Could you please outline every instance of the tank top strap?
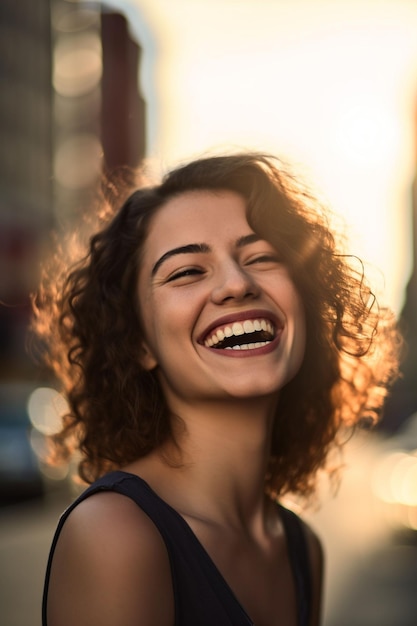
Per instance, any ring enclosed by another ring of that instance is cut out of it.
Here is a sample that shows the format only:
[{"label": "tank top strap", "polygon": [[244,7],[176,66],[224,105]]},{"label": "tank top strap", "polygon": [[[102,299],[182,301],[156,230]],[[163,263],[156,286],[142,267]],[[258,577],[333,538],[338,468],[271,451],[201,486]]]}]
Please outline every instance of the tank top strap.
[{"label": "tank top strap", "polygon": [[295,580],[297,605],[299,620],[299,626],[308,626],[310,616],[312,599],[312,583],[311,564],[309,555],[305,529],[302,521],[295,513],[279,504],[282,519],[287,539],[287,544],[290,561]]}]

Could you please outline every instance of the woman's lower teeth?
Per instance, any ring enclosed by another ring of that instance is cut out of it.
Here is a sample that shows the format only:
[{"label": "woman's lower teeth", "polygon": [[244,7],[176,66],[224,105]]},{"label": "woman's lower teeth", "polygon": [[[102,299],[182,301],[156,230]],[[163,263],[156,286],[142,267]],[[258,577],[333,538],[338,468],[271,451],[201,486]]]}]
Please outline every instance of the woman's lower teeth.
[{"label": "woman's lower teeth", "polygon": [[259,342],[248,344],[246,344],[231,346],[224,348],[227,350],[249,350],[259,348],[264,346],[271,342],[269,341],[262,341],[264,342]]}]

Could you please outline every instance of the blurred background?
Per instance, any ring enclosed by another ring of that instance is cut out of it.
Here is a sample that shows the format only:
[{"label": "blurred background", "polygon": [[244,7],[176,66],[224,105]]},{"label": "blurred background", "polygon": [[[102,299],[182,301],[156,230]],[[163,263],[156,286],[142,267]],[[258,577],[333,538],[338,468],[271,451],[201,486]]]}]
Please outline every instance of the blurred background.
[{"label": "blurred background", "polygon": [[75,228],[81,216],[93,206],[100,174],[143,163],[156,175],[183,160],[208,153],[243,148],[272,152],[290,162],[348,224],[352,252],[368,261],[387,302],[401,318],[408,346],[401,380],[396,384],[381,423],[374,432],[359,432],[346,446],[344,477],[336,499],[324,484],[321,509],[307,514],[325,544],[327,567],[323,626],[415,626],[417,619],[417,207],[416,183],[417,129],[417,3],[413,0],[119,0],[87,3],[81,0],[1,0],[0,11],[0,626],[40,626],[40,605],[46,559],[57,518],[74,494],[70,467],[49,468],[45,463],[45,436],[52,432],[66,404],[47,374],[29,356],[25,347],[29,316],[29,293],[36,289],[42,260],[51,243],[51,231],[61,234]]}]

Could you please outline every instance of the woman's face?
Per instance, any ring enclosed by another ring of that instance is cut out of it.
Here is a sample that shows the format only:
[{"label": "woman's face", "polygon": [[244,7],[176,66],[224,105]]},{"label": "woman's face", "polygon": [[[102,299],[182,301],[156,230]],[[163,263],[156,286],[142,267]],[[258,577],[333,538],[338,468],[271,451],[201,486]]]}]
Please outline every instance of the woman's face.
[{"label": "woman's face", "polygon": [[240,399],[273,395],[297,373],[303,359],[305,342],[305,322],[302,302],[277,251],[267,242],[256,235],[247,222],[245,202],[237,193],[226,191],[191,191],[172,198],[152,218],[143,251],[138,287],[141,318],[146,338],[141,363],[148,369],[157,368],[157,374],[171,410],[180,410],[184,404],[199,401]]}]

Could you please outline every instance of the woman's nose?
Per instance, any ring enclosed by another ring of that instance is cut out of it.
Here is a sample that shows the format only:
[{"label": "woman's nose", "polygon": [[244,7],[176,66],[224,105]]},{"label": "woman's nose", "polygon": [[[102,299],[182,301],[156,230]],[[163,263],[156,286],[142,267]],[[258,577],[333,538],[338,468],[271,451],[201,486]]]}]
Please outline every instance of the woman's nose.
[{"label": "woman's nose", "polygon": [[255,297],[259,294],[259,289],[252,276],[234,261],[228,263],[223,265],[217,273],[214,286],[212,292],[212,300],[216,303],[220,304],[230,299],[239,300],[251,297]]}]

